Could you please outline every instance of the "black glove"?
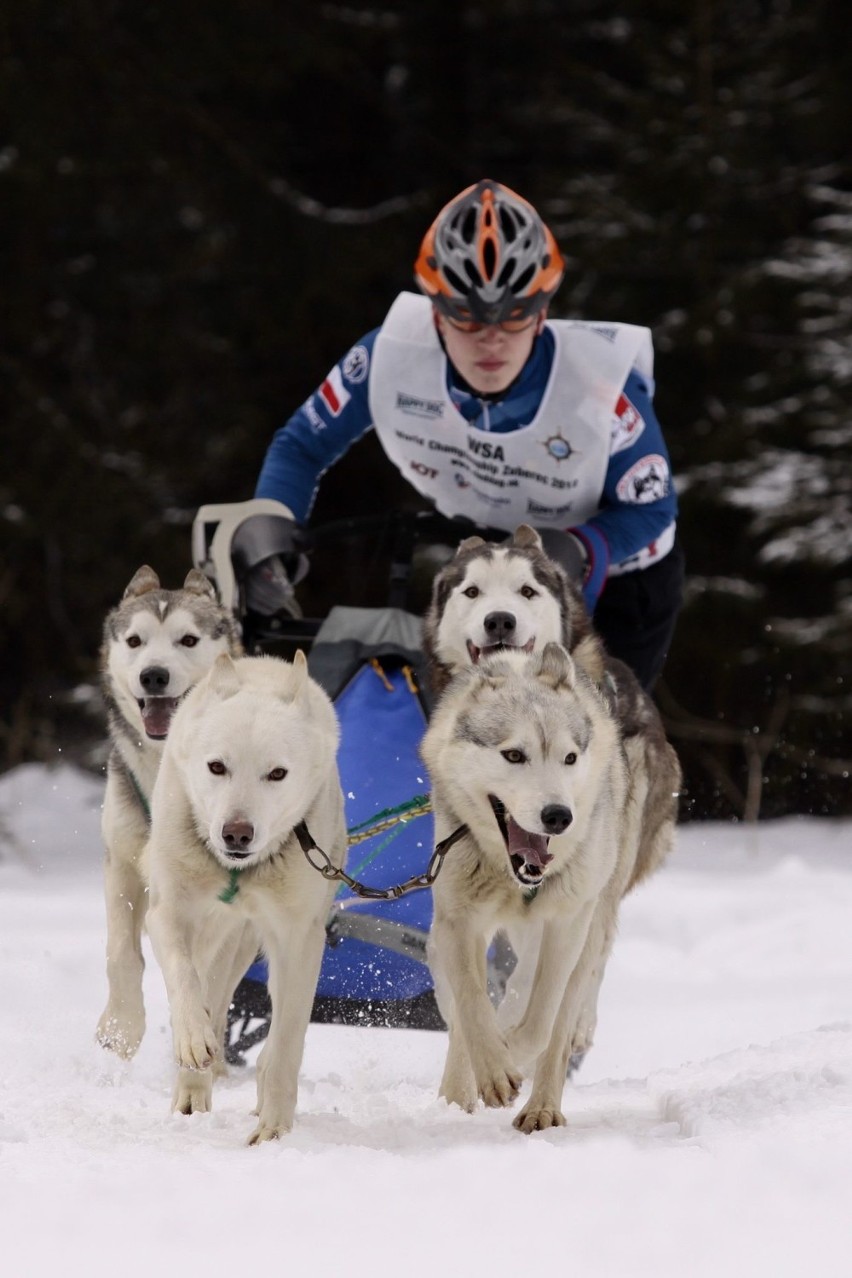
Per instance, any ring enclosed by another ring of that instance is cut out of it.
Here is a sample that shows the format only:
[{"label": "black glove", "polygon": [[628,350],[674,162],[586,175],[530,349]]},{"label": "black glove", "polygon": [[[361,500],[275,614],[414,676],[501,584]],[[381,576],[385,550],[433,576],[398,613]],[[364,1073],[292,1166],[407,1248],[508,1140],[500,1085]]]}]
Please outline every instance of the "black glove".
[{"label": "black glove", "polygon": [[588,560],[585,549],[579,538],[568,532],[556,529],[547,528],[538,530],[540,535],[545,553],[554,561],[561,566],[571,580],[580,583],[584,581],[588,565]]},{"label": "black glove", "polygon": [[236,577],[242,583],[247,610],[266,617],[282,613],[298,618],[303,614],[295,596],[293,587],[307,575],[309,563],[304,551],[304,533],[292,519],[276,515],[261,514],[249,517],[235,531],[230,549]]},{"label": "black glove", "polygon": [[287,572],[281,555],[273,555],[257,564],[248,571],[245,580],[245,599],[248,610],[267,617],[282,613],[294,618],[301,618],[303,614],[294,592],[294,584]]}]

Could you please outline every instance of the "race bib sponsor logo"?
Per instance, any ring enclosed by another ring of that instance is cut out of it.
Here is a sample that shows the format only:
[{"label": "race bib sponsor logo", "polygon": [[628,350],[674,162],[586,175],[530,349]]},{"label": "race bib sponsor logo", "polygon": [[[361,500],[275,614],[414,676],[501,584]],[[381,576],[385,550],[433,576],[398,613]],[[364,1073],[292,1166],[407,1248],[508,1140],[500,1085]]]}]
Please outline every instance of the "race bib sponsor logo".
[{"label": "race bib sponsor logo", "polygon": [[468,449],[478,456],[496,461],[505,461],[503,446],[494,443],[490,440],[484,440],[478,439],[468,436],[467,441]]},{"label": "race bib sponsor logo", "polygon": [[645,421],[630,400],[622,393],[617,401],[612,424],[611,443],[611,454],[617,453],[630,447],[639,439],[645,428]]},{"label": "race bib sponsor logo", "polygon": [[325,429],[326,424],[321,417],[314,406],[313,397],[305,403],[304,408],[305,414],[314,433],[318,433]]},{"label": "race bib sponsor logo", "polygon": [[353,385],[361,383],[365,380],[369,367],[369,354],[365,345],[357,345],[350,350],[342,362],[342,369],[344,378]]},{"label": "race bib sponsor logo", "polygon": [[492,507],[501,507],[510,504],[511,498],[507,496],[489,493],[476,488],[472,486],[471,490],[476,496],[476,498],[485,504]]},{"label": "race bib sponsor logo", "polygon": [[423,418],[433,419],[442,417],[444,409],[443,401],[425,399],[399,391],[396,398],[396,405],[399,410],[405,413]]},{"label": "race bib sponsor logo", "polygon": [[332,416],[338,416],[351,398],[350,392],[344,386],[340,368],[335,366],[321,386],[318,393],[320,397]]},{"label": "race bib sponsor logo", "polygon": [[438,476],[439,470],[419,461],[411,461],[410,466],[416,473],[427,479],[434,479]]},{"label": "race bib sponsor logo", "polygon": [[565,516],[569,514],[572,508],[572,503],[557,507],[542,504],[532,499],[528,499],[527,506],[527,513],[533,516],[541,518],[557,518]]},{"label": "race bib sponsor logo", "polygon": [[659,455],[651,454],[635,463],[619,480],[616,487],[616,492],[620,501],[632,504],[646,504],[657,500],[665,496],[669,489],[669,469],[666,459]]}]

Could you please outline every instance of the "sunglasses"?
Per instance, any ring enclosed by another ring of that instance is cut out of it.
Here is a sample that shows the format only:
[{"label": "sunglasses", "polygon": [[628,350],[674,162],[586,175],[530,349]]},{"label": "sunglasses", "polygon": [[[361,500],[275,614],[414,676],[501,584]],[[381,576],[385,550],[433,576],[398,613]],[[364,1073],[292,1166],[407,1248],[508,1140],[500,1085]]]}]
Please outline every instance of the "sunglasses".
[{"label": "sunglasses", "polygon": [[448,316],[444,317],[449,325],[457,331],[466,334],[473,334],[481,332],[486,328],[495,327],[508,334],[519,334],[529,329],[537,323],[539,316],[535,314],[521,318],[504,320],[491,325],[486,324],[473,320],[462,320]]}]

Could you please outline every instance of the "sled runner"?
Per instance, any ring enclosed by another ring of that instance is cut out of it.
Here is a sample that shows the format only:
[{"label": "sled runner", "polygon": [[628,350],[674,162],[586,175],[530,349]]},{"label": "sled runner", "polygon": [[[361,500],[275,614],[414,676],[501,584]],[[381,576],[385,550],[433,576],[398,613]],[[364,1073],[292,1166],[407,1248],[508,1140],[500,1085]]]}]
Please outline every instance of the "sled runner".
[{"label": "sled runner", "polygon": [[[313,1021],[443,1029],[426,960],[426,942],[432,918],[432,893],[426,885],[383,900],[380,893],[424,875],[433,859],[434,835],[427,776],[418,752],[430,709],[424,657],[420,647],[420,618],[403,607],[413,547],[419,541],[440,539],[448,523],[439,516],[395,515],[374,519],[343,521],[316,531],[312,538],[330,540],[382,529],[392,535],[386,606],[373,608],[334,606],[322,622],[299,617],[262,619],[246,610],[242,585],[247,570],[283,548],[293,529],[276,502],[265,500],[200,508],[193,529],[193,562],[215,583],[221,602],[233,610],[241,625],[246,652],[304,648],[310,672],[333,700],[342,731],[338,758],[350,843],[345,869],[349,877],[369,889],[366,896],[342,882],[327,922],[327,941],[312,1016]],[[232,1064],[242,1062],[247,1051],[266,1036],[270,1006],[264,961],[258,958],[237,987],[229,1015],[227,1057]],[[495,952],[488,977],[496,998],[502,993],[510,964]]]}]

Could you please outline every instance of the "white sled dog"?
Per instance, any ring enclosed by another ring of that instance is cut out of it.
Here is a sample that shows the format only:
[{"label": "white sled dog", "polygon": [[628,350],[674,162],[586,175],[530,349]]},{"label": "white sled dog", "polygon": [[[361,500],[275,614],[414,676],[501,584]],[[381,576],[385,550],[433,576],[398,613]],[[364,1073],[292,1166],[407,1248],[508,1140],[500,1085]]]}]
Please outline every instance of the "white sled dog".
[{"label": "white sled dog", "polygon": [[[532,1093],[513,1124],[523,1132],[564,1125],[561,1100],[570,1055],[587,1050],[595,1028],[597,996],[616,928],[619,905],[625,893],[661,863],[672,844],[680,768],[654,711],[626,735],[605,690],[584,673],[579,646],[573,659],[562,646],[550,642],[538,653],[507,649],[456,675],[441,697],[421,747],[431,777],[437,840],[465,827],[435,883],[429,955],[439,1006],[450,1031],[448,1054],[440,1091],[447,1101],[472,1111],[479,1097],[489,1106],[508,1106],[516,1099],[523,1077],[533,1074]],[[520,961],[497,1013],[488,996],[485,972],[486,949],[497,930],[504,930]]]},{"label": "white sled dog", "polygon": [[347,846],[343,799],[336,762],[339,729],[333,705],[309,674],[301,651],[291,664],[274,657],[219,658],[210,673],[190,692],[175,714],[154,790],[150,839],[146,856],[150,893],[148,930],[166,981],[178,1069],[172,1108],[184,1113],[210,1110],[213,1067],[220,1055],[225,1014],[235,984],[260,946],[267,957],[272,1011],[270,1031],[258,1062],[258,1122],[249,1144],[276,1138],[293,1126],[299,1069],[325,942],[325,925],[335,886],[306,859],[304,845],[321,848],[335,868],[342,865]]},{"label": "white sled dog", "polygon": [[155,571],[145,564],[132,576],[121,601],[105,618],[100,662],[102,691],[107,711],[110,752],[102,820],[106,907],[108,1000],[96,1030],[98,1042],[123,1057],[132,1057],[142,1040],[145,1024],[142,986],[143,958],[141,942],[147,899],[140,858],[147,839],[151,798],[171,718],[182,697],[211,667],[221,652],[237,655],[242,649],[233,615],[218,604],[213,587],[203,572],[192,569],[179,590],[164,590]]}]

